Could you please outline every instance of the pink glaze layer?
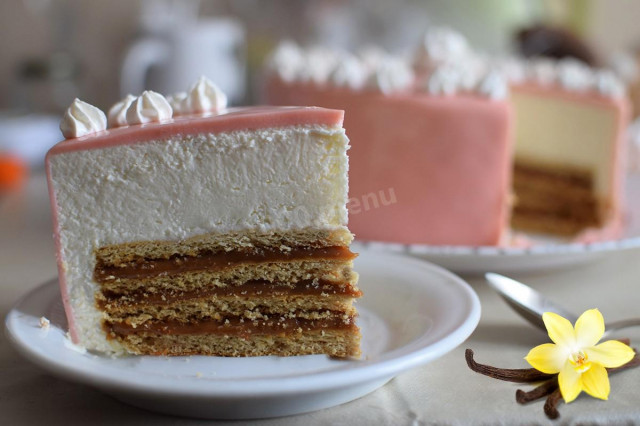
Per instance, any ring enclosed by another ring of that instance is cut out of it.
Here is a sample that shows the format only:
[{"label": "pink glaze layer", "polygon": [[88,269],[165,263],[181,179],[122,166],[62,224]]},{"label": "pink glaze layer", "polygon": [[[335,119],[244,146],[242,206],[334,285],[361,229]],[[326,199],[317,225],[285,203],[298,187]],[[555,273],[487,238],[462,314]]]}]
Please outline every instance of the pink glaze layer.
[{"label": "pink glaze layer", "polygon": [[53,221],[54,237],[61,295],[69,327],[69,334],[74,344],[80,343],[70,301],[61,247],[57,203],[51,177],[49,157],[65,152],[105,148],[118,145],[139,143],[166,138],[179,134],[218,133],[240,130],[253,130],[303,125],[315,125],[342,126],[344,114],[342,110],[308,107],[280,107],[263,106],[259,107],[230,108],[217,113],[179,116],[161,123],[152,123],[115,128],[78,138],[62,141],[48,151],[45,162]]},{"label": "pink glaze layer", "polygon": [[575,243],[589,243],[614,240],[623,237],[626,226],[626,211],[624,192],[627,170],[626,164],[627,154],[627,138],[626,134],[632,111],[630,100],[626,97],[612,98],[601,94],[595,91],[587,91],[583,92],[569,91],[557,85],[544,86],[537,84],[527,83],[511,86],[512,91],[534,96],[560,99],[607,110],[614,114],[616,123],[613,134],[609,138],[611,145],[611,156],[607,160],[613,165],[610,169],[613,174],[610,180],[611,184],[607,193],[607,198],[600,201],[604,210],[605,222],[602,227],[586,229],[573,238]]},{"label": "pink glaze layer", "polygon": [[229,108],[219,112],[194,115],[177,116],[170,120],[115,128],[77,138],[65,140],[57,144],[48,152],[47,156],[70,151],[106,148],[112,146],[137,143],[165,138],[177,134],[219,133],[237,130],[252,130],[300,125],[319,125],[342,126],[344,111],[313,107],[286,107],[258,106],[250,107]]},{"label": "pink glaze layer", "polygon": [[512,148],[510,107],[507,102],[493,101],[473,95],[434,97],[424,93],[410,92],[386,95],[373,91],[356,91],[298,83],[290,84],[272,78],[265,87],[266,102],[276,105],[315,105],[346,110],[344,127],[351,141],[350,160],[350,180],[349,227],[359,240],[386,241],[409,244],[460,245],[498,245],[508,222]]}]

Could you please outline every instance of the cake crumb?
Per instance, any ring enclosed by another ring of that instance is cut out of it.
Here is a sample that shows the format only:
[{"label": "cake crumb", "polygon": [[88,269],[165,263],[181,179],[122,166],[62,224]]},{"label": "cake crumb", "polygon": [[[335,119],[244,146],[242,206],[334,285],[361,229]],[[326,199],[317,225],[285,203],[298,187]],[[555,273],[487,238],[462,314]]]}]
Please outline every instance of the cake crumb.
[{"label": "cake crumb", "polygon": [[45,329],[49,329],[50,325],[50,319],[49,321],[46,317],[42,316],[39,320],[39,324],[40,328]]},{"label": "cake crumb", "polygon": [[201,372],[196,372],[196,378],[201,378],[203,377],[203,373]]}]

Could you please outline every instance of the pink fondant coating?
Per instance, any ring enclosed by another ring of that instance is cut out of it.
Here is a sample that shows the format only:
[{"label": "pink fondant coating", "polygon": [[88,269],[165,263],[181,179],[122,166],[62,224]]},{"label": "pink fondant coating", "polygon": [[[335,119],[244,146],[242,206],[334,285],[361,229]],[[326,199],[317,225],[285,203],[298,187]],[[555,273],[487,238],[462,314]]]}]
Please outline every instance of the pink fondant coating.
[{"label": "pink fondant coating", "polygon": [[243,107],[226,109],[219,112],[212,113],[177,116],[170,120],[115,128],[77,138],[65,140],[57,144],[48,152],[47,156],[69,151],[103,148],[111,146],[137,143],[165,138],[177,134],[220,133],[238,130],[252,130],[300,125],[319,125],[342,126],[344,111],[312,107],[285,107],[259,106],[257,107]]},{"label": "pink fondant coating", "polygon": [[497,245],[508,223],[510,176],[512,148],[510,133],[511,113],[509,104],[472,95],[437,97],[419,92],[386,95],[373,91],[357,91],[304,84],[289,84],[274,78],[267,83],[266,100],[275,105],[314,105],[345,110],[345,128],[351,142],[350,159],[350,184],[349,227],[359,240],[389,241],[410,244],[457,245]]},{"label": "pink fondant coating", "polygon": [[58,206],[51,178],[50,157],[65,152],[105,148],[118,145],[140,143],[152,140],[164,139],[178,134],[219,133],[237,130],[253,130],[303,125],[315,125],[342,126],[344,111],[309,107],[275,107],[263,106],[258,107],[230,108],[217,113],[179,116],[164,122],[120,127],[81,137],[62,141],[48,151],[45,161],[46,170],[53,220],[54,236],[61,294],[64,307],[68,321],[70,337],[75,344],[79,343],[75,320],[70,302],[60,238],[58,215]]}]

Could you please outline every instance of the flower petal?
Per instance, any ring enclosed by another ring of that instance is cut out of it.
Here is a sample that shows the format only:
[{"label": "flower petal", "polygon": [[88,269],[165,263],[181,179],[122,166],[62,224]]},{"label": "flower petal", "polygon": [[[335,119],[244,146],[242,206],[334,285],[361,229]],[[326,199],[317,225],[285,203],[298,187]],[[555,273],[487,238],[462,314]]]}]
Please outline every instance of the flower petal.
[{"label": "flower petal", "polygon": [[635,354],[632,348],[621,342],[613,340],[610,340],[593,347],[585,348],[584,351],[588,358],[588,362],[597,363],[608,368],[614,368],[625,364],[634,358]]},{"label": "flower petal", "polygon": [[581,373],[577,372],[571,363],[567,361],[559,372],[558,379],[559,387],[564,400],[567,404],[571,402],[579,395],[582,390]]},{"label": "flower petal", "polygon": [[568,355],[565,350],[556,344],[548,343],[532,348],[525,359],[532,367],[544,373],[551,374],[558,373],[568,359]]},{"label": "flower petal", "polygon": [[598,309],[591,309],[584,312],[577,320],[575,326],[576,342],[579,348],[583,348],[596,345],[603,335],[605,330],[604,318]]},{"label": "flower petal", "polygon": [[576,339],[575,332],[571,322],[556,313],[550,312],[545,312],[542,317],[550,339],[555,343],[559,345],[571,348],[575,347]]},{"label": "flower petal", "polygon": [[610,390],[610,384],[606,368],[598,364],[592,363],[590,369],[583,373],[581,377],[582,389],[590,395],[596,398],[607,400]]}]

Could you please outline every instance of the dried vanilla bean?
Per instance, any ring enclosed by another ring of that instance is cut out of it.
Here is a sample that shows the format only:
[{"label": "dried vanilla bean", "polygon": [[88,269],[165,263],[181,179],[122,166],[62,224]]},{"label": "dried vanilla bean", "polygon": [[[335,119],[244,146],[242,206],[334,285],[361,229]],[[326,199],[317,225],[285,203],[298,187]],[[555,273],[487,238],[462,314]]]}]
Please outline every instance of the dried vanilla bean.
[{"label": "dried vanilla bean", "polygon": [[544,411],[549,419],[557,419],[559,416],[559,412],[557,408],[558,403],[561,401],[562,397],[560,389],[556,389],[554,392],[549,395],[545,403],[544,407]]},{"label": "dried vanilla bean", "polygon": [[[516,392],[516,402],[523,404],[548,396],[544,406],[544,411],[549,419],[556,419],[560,416],[557,406],[562,400],[562,395],[558,383],[558,374],[546,374],[532,368],[528,369],[504,369],[477,363],[474,359],[474,352],[470,349],[466,349],[465,353],[465,357],[467,364],[471,370],[489,377],[505,381],[522,383],[543,382],[539,386],[528,392],[518,389]],[[608,373],[614,373],[631,368],[640,366],[640,358],[638,354],[634,349],[636,353],[633,359],[627,363],[617,368],[607,368]],[[623,343],[629,345],[629,339],[618,339]]]},{"label": "dried vanilla bean", "polygon": [[557,376],[553,378],[548,380],[532,390],[527,392],[519,389],[516,392],[516,401],[521,404],[523,404],[539,399],[548,395],[555,391],[558,387],[558,383]]},{"label": "dried vanilla bean", "polygon": [[533,368],[523,369],[503,369],[482,364],[477,363],[473,358],[474,354],[471,349],[466,349],[465,353],[465,357],[467,364],[471,370],[484,375],[501,380],[519,383],[526,383],[542,381],[553,377],[555,375],[543,373]]}]

